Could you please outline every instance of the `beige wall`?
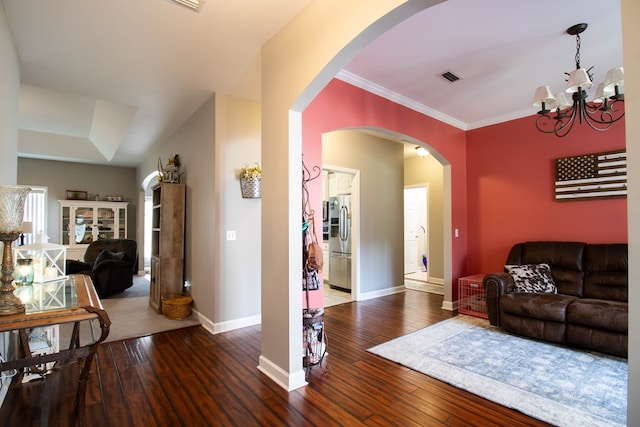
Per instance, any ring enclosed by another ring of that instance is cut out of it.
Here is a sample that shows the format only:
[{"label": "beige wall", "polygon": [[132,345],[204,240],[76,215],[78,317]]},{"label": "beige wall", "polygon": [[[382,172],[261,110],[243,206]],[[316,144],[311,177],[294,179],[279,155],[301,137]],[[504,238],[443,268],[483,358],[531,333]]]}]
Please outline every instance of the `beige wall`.
[{"label": "beige wall", "polygon": [[359,249],[360,271],[360,294],[403,285],[404,254],[403,245],[403,211],[403,145],[388,140],[356,131],[347,130],[324,133],[322,140],[322,160],[324,165],[338,166],[360,171],[360,236]]},{"label": "beige wall", "polygon": [[626,145],[628,162],[627,172],[628,192],[629,264],[629,378],[628,395],[628,426],[640,426],[640,406],[635,403],[640,395],[640,309],[640,235],[640,78],[640,42],[640,27],[636,21],[640,13],[640,3],[636,0],[621,0],[622,11],[623,59],[625,74]]},{"label": "beige wall", "polygon": [[[286,389],[294,389],[305,384],[300,348],[302,340],[302,290],[299,282],[302,264],[300,224],[302,197],[300,190],[302,146],[301,113],[308,104],[339,70],[365,46],[382,33],[413,14],[440,2],[425,0],[416,1],[386,0],[354,0],[347,2],[336,0],[315,0],[262,48],[262,159],[263,167],[262,254],[262,350],[258,368]],[[282,256],[273,259],[274,252]]]},{"label": "beige wall", "polygon": [[[217,323],[241,322],[247,324],[260,323],[261,281],[260,275],[261,267],[260,245],[261,237],[261,217],[262,199],[242,199],[237,175],[240,168],[260,161],[261,156],[260,135],[260,104],[227,96],[216,95],[216,146],[215,150],[216,164],[215,178],[216,206],[216,284],[215,319]],[[226,241],[227,230],[236,232],[236,241]]]},{"label": "beige wall", "polygon": [[0,152],[4,161],[0,173],[0,185],[16,185],[17,167],[18,115],[20,79],[19,61],[13,40],[11,35],[2,4],[0,2],[0,56],[2,65],[0,69]]},{"label": "beige wall", "polygon": [[444,282],[444,233],[448,232],[444,227],[444,181],[444,167],[432,156],[428,156],[424,158],[418,157],[412,157],[405,160],[404,169],[404,185],[408,187],[427,183],[429,188],[428,201],[428,231],[427,231],[429,251],[428,258],[429,278]]},{"label": "beige wall", "polygon": [[136,173],[135,168],[107,166],[24,158],[18,158],[17,184],[47,187],[47,233],[52,243],[60,243],[60,207],[58,200],[66,200],[66,190],[80,190],[88,192],[90,201],[97,194],[103,199],[108,195],[121,195],[124,201],[131,202],[128,206],[128,217],[127,230],[128,238],[136,239],[136,214],[137,208]]},{"label": "beige wall", "polygon": [[[138,185],[149,174],[157,169],[158,157],[165,162],[170,154],[179,154],[187,188],[185,256],[185,279],[191,281],[194,307],[203,318],[203,325],[213,333],[260,322],[260,199],[242,199],[236,174],[239,168],[260,160],[260,104],[221,95],[212,95],[187,122],[145,160],[138,170]],[[236,231],[236,241],[226,241],[226,231]]]}]

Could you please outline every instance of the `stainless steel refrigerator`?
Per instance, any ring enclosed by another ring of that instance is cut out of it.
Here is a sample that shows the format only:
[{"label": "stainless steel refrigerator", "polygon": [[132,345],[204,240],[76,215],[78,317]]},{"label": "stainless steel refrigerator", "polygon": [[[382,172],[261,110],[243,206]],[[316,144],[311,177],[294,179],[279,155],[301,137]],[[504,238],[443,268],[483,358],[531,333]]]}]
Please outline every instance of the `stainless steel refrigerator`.
[{"label": "stainless steel refrigerator", "polygon": [[332,288],[337,288],[351,292],[351,195],[341,195],[329,198],[329,237],[330,273],[329,283]]}]

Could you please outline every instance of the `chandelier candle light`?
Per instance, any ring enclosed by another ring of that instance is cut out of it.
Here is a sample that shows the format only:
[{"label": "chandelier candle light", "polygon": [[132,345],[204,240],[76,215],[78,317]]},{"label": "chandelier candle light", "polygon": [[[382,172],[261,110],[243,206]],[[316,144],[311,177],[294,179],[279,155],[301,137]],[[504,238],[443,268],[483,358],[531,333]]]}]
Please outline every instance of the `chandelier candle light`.
[{"label": "chandelier candle light", "polygon": [[[618,102],[624,102],[623,88],[624,84],[622,67],[612,68],[607,74],[604,82],[598,85],[593,101],[587,101],[587,92],[592,86],[592,66],[588,69],[582,68],[580,64],[580,34],[585,31],[588,25],[584,22],[568,28],[566,32],[576,37],[576,53],[575,57],[576,69],[569,73],[565,92],[556,93],[555,97],[548,86],[542,86],[536,89],[533,105],[540,109],[536,123],[537,129],[543,133],[554,134],[559,137],[564,137],[570,132],[577,119],[579,123],[586,123],[593,129],[599,131],[605,131],[624,116],[624,110],[614,108]],[[571,94],[572,102],[567,101],[564,93]]]},{"label": "chandelier candle light", "polygon": [[20,235],[23,222],[24,210],[24,203],[27,196],[31,189],[23,187],[0,186],[0,239],[3,243],[2,275],[1,280],[2,285],[0,288],[0,315],[9,315],[25,313],[25,306],[18,297],[14,295],[13,275],[14,269],[12,258],[12,250],[11,245]]}]

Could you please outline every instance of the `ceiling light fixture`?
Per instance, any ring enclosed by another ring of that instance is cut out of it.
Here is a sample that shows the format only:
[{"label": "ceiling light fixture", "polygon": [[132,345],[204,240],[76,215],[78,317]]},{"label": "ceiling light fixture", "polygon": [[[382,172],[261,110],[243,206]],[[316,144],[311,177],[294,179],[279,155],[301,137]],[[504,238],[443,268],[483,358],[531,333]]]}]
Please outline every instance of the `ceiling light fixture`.
[{"label": "ceiling light fixture", "polygon": [[198,0],[172,0],[175,2],[181,4],[190,8],[194,10],[199,11],[200,6],[202,1]]},{"label": "ceiling light fixture", "polygon": [[[564,73],[569,76],[565,91],[558,93],[554,96],[548,86],[542,86],[536,89],[533,105],[541,109],[536,120],[536,126],[539,131],[561,137],[566,136],[571,130],[576,121],[587,124],[593,129],[599,131],[605,131],[624,116],[624,110],[616,110],[615,106],[616,102],[624,102],[624,96],[622,92],[624,83],[622,67],[613,68],[607,74],[604,82],[598,86],[593,101],[587,101],[587,90],[593,86],[591,68],[587,69],[581,68],[580,61],[580,34],[585,31],[588,25],[584,23],[579,23],[567,29],[567,34],[576,36],[576,53],[575,57],[576,69],[570,73]],[[564,93],[571,93],[572,102],[567,101]]]},{"label": "ceiling light fixture", "polygon": [[424,157],[423,158],[429,155],[429,151],[424,148],[419,146],[416,146],[415,149],[420,157]]}]

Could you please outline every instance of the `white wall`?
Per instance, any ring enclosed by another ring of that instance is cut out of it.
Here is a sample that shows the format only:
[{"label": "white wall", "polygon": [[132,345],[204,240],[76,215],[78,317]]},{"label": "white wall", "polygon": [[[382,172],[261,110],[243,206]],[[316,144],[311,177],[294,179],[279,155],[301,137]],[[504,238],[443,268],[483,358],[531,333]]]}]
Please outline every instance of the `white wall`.
[{"label": "white wall", "polygon": [[0,185],[15,185],[17,177],[17,153],[19,96],[20,78],[19,62],[14,42],[9,29],[2,3],[0,3],[0,56],[1,60],[0,75],[0,151],[2,155],[3,163],[0,169]]}]

